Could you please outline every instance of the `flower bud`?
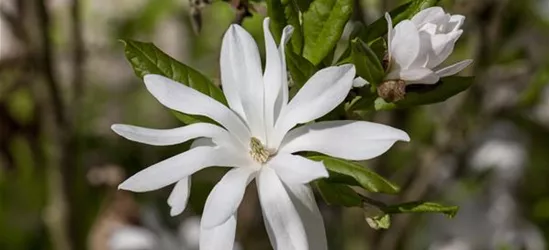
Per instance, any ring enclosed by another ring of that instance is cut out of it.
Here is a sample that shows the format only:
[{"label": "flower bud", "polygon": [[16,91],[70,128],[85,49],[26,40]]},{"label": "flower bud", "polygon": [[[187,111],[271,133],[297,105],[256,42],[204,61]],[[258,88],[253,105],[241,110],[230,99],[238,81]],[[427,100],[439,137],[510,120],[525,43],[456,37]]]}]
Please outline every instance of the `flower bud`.
[{"label": "flower bud", "polygon": [[382,84],[378,86],[377,91],[378,95],[386,101],[389,102],[395,102],[401,100],[405,97],[405,82],[402,80],[387,80],[382,83]]}]

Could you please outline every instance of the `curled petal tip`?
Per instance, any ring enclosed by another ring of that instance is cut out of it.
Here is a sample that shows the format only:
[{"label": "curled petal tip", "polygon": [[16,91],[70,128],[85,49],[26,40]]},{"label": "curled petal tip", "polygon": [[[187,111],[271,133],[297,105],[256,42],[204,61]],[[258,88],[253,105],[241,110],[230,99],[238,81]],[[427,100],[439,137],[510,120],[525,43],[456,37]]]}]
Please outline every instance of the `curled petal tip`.
[{"label": "curled petal tip", "polygon": [[410,137],[406,132],[402,131],[401,132],[401,138],[400,136],[399,140],[407,142],[410,142],[411,138]]}]

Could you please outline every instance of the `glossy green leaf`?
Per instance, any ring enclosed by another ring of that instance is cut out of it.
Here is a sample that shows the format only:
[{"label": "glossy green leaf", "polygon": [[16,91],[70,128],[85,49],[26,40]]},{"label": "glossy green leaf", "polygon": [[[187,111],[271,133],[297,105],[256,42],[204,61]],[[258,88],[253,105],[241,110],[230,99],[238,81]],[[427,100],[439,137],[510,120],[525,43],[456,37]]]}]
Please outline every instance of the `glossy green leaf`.
[{"label": "glossy green leaf", "polygon": [[431,104],[445,101],[449,98],[454,96],[467,89],[472,85],[474,81],[474,77],[470,77],[450,76],[441,79],[437,84],[433,85],[426,85],[422,86],[424,89],[413,91],[406,90],[407,92],[405,98],[395,103],[397,108],[404,108],[413,106]]},{"label": "glossy green leaf", "polygon": [[460,207],[454,206],[446,206],[432,202],[428,202],[418,201],[416,202],[412,202],[394,205],[385,206],[382,210],[386,213],[390,214],[405,213],[442,213],[446,215],[452,219],[457,213]]},{"label": "glossy green leaf", "polygon": [[303,14],[303,25],[304,43],[303,56],[315,65],[318,65],[326,56],[332,52],[335,46],[340,39],[345,25],[349,19],[351,15],[353,7],[353,0],[315,0],[310,5],[308,9]]},{"label": "glossy green leaf", "polygon": [[354,207],[361,206],[362,202],[361,198],[353,189],[348,186],[343,184],[333,183],[328,182],[324,180],[319,180],[315,182],[315,183],[318,190],[325,202],[330,205],[341,205],[347,207]]},{"label": "glossy green leaf", "polygon": [[[412,0],[396,8],[389,12],[392,18],[393,26],[403,20],[412,18],[416,14],[422,10],[433,6],[437,4],[440,0]],[[388,30],[387,29],[387,23],[384,16],[383,16],[378,19],[369,25],[363,31],[360,36],[362,40],[368,43],[386,34]]]},{"label": "glossy green leaf", "polygon": [[[136,75],[142,78],[147,74],[157,74],[162,75],[180,83],[184,84],[209,96],[226,105],[226,101],[221,89],[216,86],[205,76],[199,72],[184,64],[179,62],[162,51],[153,44],[129,40],[121,40],[125,47],[125,54],[127,59],[133,68]],[[188,115],[173,111],[177,118],[187,124],[198,122],[213,122],[205,117]]]},{"label": "glossy green leaf", "polygon": [[[310,159],[317,161],[322,161],[329,171],[337,173],[336,178],[333,182],[342,182],[350,185],[354,185],[358,184],[369,192],[376,192],[392,194],[398,193],[400,189],[399,187],[367,168],[352,162],[327,156],[311,156]],[[357,182],[350,182],[348,178],[342,178],[339,175],[349,176]]]},{"label": "glossy green leaf", "polygon": [[355,66],[358,75],[366,80],[371,84],[375,85],[379,85],[383,79],[384,75],[384,71],[382,65],[377,56],[375,52],[366,44],[359,39],[356,39],[351,42],[351,54],[352,60]]}]

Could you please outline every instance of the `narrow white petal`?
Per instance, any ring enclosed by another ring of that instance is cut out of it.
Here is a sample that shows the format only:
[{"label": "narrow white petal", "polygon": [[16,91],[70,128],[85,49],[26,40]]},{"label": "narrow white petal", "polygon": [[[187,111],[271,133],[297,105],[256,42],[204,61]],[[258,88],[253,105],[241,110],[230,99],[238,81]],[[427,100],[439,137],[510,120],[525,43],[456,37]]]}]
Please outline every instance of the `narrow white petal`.
[{"label": "narrow white petal", "polygon": [[392,57],[392,38],[394,34],[392,18],[388,12],[385,13],[385,18],[387,22],[388,28],[387,38],[388,48],[388,57],[390,61]]},{"label": "narrow white petal", "polygon": [[470,59],[467,59],[441,69],[436,71],[436,74],[440,76],[438,77],[444,77],[453,75],[458,73],[464,69],[474,61]]},{"label": "narrow white petal", "polygon": [[325,167],[323,163],[316,161],[310,160],[301,156],[283,153],[280,153],[268,161],[268,166],[275,170],[278,176],[286,183],[290,183],[305,184],[310,182],[316,179],[328,177],[328,172]]},{"label": "narrow white petal", "polygon": [[400,71],[399,73],[400,79],[406,81],[406,84],[418,83],[427,84],[433,84],[437,82],[438,82],[439,78],[431,69],[424,68],[420,67],[422,68],[414,68]]},{"label": "narrow white petal", "polygon": [[243,111],[245,115],[240,114],[246,120],[251,131],[255,136],[264,137],[263,113],[264,105],[264,90],[262,74],[261,63],[257,46],[250,34],[238,25],[231,25],[224,36],[221,53],[221,73],[222,83],[227,99],[232,99],[229,103],[230,107],[240,113]]},{"label": "narrow white petal", "polygon": [[191,177],[189,176],[178,181],[175,185],[173,190],[168,198],[168,204],[171,208],[170,213],[171,216],[175,216],[182,213],[186,207],[190,193]]},{"label": "narrow white petal", "polygon": [[415,61],[419,54],[420,50],[420,39],[417,27],[409,20],[404,20],[396,25],[394,29],[394,35],[391,41],[391,46],[392,63],[398,64],[401,68],[406,69]]},{"label": "narrow white petal", "polygon": [[121,124],[115,124],[111,126],[111,129],[119,135],[129,140],[147,144],[160,146],[165,145],[172,145],[181,143],[200,137],[207,137],[211,138],[223,136],[229,136],[226,130],[218,126],[207,123],[197,123],[186,126],[170,129],[153,129]]},{"label": "narrow white petal", "polygon": [[236,212],[239,205],[242,200],[246,187],[254,177],[255,170],[245,167],[232,169],[228,172],[224,176],[215,186],[209,195],[206,201],[202,218],[202,222],[201,224],[203,228],[212,228],[222,224]]},{"label": "narrow white petal", "polygon": [[433,22],[434,21],[445,15],[445,14],[444,10],[440,7],[437,6],[433,7],[427,8],[421,11],[412,17],[411,21],[418,27],[420,27],[427,23]]},{"label": "narrow white petal", "polygon": [[352,160],[364,160],[374,158],[385,152],[397,141],[409,141],[410,139],[406,132],[385,125],[362,121],[325,121],[302,126],[292,130],[286,135],[278,153],[292,153],[304,151],[310,151],[322,153],[330,156]]},{"label": "narrow white petal", "polygon": [[200,250],[233,250],[235,238],[237,220],[236,218],[236,214],[234,214],[222,224],[216,227],[208,229],[201,226],[200,233]]},{"label": "narrow white petal", "polygon": [[325,228],[322,216],[317,205],[312,189],[309,185],[285,183],[285,187],[303,222],[307,236],[309,245],[309,249],[320,250],[328,250]]},{"label": "narrow white petal", "polygon": [[271,245],[276,246],[276,250],[307,250],[309,249],[306,235],[303,224],[296,209],[282,183],[274,170],[268,167],[264,167],[260,173],[257,181],[259,198],[265,219],[268,223],[270,235],[269,238],[274,241]]},{"label": "narrow white petal", "polygon": [[201,169],[212,166],[227,166],[234,167],[249,164],[249,160],[244,157],[240,157],[219,147],[208,147],[204,146],[191,149],[185,152],[155,164],[137,173],[129,178],[119,185],[119,189],[122,189],[137,192],[145,192],[158,189],[174,183],[192,174]]},{"label": "narrow white petal", "polygon": [[276,149],[284,135],[293,127],[298,124],[305,123],[321,117],[329,112],[343,101],[352,87],[352,83],[355,76],[355,69],[353,65],[348,64],[341,66],[334,66],[323,69],[316,73],[312,76],[283,110],[275,126],[275,134],[272,141],[269,142],[269,146]]},{"label": "narrow white petal", "polygon": [[263,81],[265,85],[265,122],[267,130],[267,134],[270,134],[274,126],[275,116],[275,107],[277,100],[281,94],[283,79],[285,69],[283,68],[283,64],[281,59],[281,55],[269,29],[269,18],[265,18],[263,24],[263,28],[265,40],[266,60],[265,72],[263,77]]},{"label": "narrow white petal", "polygon": [[355,88],[360,88],[366,86],[364,85],[369,85],[369,82],[363,78],[361,77],[356,77],[353,81],[352,86]]},{"label": "narrow white petal", "polygon": [[283,74],[282,79],[281,98],[277,99],[277,103],[275,106],[275,117],[278,117],[283,107],[287,105],[289,97],[289,91],[287,71],[286,65],[285,54],[285,46],[290,39],[293,33],[294,29],[292,26],[288,25],[283,30],[283,31],[279,48],[280,57],[282,62],[282,68]]},{"label": "narrow white petal", "polygon": [[161,103],[166,107],[188,114],[201,115],[206,116],[216,121],[240,139],[244,143],[248,143],[250,136],[249,130],[239,117],[232,111],[225,106],[210,97],[203,94],[198,91],[160,75],[149,75],[144,76],[145,84],[150,93]]}]

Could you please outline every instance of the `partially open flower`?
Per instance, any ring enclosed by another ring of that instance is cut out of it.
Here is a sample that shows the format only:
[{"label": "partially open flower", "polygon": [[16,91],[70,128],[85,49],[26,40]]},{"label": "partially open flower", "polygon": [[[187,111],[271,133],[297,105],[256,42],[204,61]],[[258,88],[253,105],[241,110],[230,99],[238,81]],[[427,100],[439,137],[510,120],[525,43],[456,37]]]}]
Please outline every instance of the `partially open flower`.
[{"label": "partially open flower", "polygon": [[393,28],[391,17],[388,13],[385,14],[388,24],[388,73],[385,78],[387,80],[401,80],[408,84],[433,84],[439,81],[440,78],[456,74],[462,70],[470,64],[473,60],[464,60],[447,67],[438,67],[453,51],[455,43],[461,35],[463,31],[461,27],[465,19],[463,15],[452,15],[445,13],[441,7],[432,7],[424,10],[415,15],[411,20],[405,20],[399,23]]}]

